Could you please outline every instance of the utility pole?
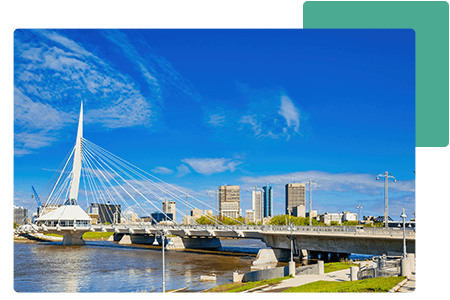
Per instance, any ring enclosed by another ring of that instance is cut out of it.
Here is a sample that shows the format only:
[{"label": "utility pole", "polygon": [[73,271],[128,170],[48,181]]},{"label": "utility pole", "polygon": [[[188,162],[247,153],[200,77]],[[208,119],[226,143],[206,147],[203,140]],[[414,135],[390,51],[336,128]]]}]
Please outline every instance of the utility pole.
[{"label": "utility pole", "polygon": [[379,180],[379,177],[385,177],[385,189],[384,187],[385,193],[385,209],[384,216],[385,224],[385,228],[388,229],[388,207],[388,178],[393,178],[395,183],[396,181],[396,180],[394,176],[388,173],[388,171],[385,171],[384,175],[380,174],[376,177],[376,180]]}]

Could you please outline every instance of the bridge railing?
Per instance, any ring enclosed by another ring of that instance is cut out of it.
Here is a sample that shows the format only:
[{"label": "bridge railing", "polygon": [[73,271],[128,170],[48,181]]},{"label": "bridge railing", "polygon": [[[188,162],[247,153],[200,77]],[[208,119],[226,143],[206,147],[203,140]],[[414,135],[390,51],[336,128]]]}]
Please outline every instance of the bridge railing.
[{"label": "bridge railing", "polygon": [[[299,233],[324,234],[338,234],[359,235],[382,236],[403,236],[403,228],[388,228],[353,226],[292,226],[292,233]],[[291,232],[291,226],[281,225],[157,225],[158,228],[163,227],[168,230],[178,230],[182,229],[186,230],[211,231],[228,231],[232,230],[237,231],[248,231],[271,232]],[[117,228],[126,228],[131,227],[150,228],[148,229],[156,228],[154,224],[142,224],[114,225]],[[415,229],[407,229],[405,233],[407,237],[415,237]]]},{"label": "bridge railing", "polygon": [[[387,235],[394,236],[403,235],[403,228],[388,228],[388,229],[376,227],[345,226],[292,226],[292,232],[297,233],[325,233],[340,234],[363,235],[373,235],[377,236],[382,235]],[[291,227],[284,225],[270,225],[266,226],[261,226],[261,231],[291,231]],[[408,236],[415,236],[415,229],[409,229],[404,233]]]}]

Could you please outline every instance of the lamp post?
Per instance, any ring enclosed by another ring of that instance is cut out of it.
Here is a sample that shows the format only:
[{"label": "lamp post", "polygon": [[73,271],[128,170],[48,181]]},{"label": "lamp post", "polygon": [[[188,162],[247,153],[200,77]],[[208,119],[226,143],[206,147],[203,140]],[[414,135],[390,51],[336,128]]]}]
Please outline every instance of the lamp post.
[{"label": "lamp post", "polygon": [[[215,213],[215,219],[213,216],[214,220],[214,224],[217,225],[218,216],[217,203],[217,189],[214,190],[215,198],[215,210],[214,215]],[[212,191],[208,191],[207,194],[210,195]]]},{"label": "lamp post", "polygon": [[319,188],[319,186],[317,182],[311,180],[311,179],[307,182],[301,183],[304,184],[308,183],[309,185],[309,226],[313,225],[312,224],[312,201],[311,192],[312,194],[311,188],[311,184],[313,183],[317,185],[317,188]]},{"label": "lamp post", "polygon": [[406,233],[405,220],[407,216],[406,217],[404,206],[403,209],[402,213],[400,217],[402,218],[403,222],[403,258],[407,259],[406,258]]},{"label": "lamp post", "polygon": [[[165,293],[165,250],[164,252],[165,246],[166,233],[167,234],[164,230],[160,230],[162,231],[158,231],[155,235],[155,239],[153,243],[153,245],[159,245],[159,244],[156,238],[158,237],[156,236],[161,236],[162,240],[162,255],[163,275],[162,292]],[[170,239],[168,243],[169,245],[173,245],[173,243]]]},{"label": "lamp post", "polygon": [[291,218],[289,218],[289,222],[290,234],[290,243],[291,257],[290,261],[293,262],[293,230]]},{"label": "lamp post", "polygon": [[363,208],[361,204],[359,204],[357,205],[358,213],[358,218],[360,222],[360,212],[362,208]]},{"label": "lamp post", "polygon": [[385,171],[384,176],[383,174],[379,174],[376,178],[376,180],[379,180],[380,177],[385,177],[385,209],[384,216],[385,224],[385,228],[388,229],[388,178],[393,178],[395,183],[396,181],[396,180],[394,176],[388,173],[388,171]]}]

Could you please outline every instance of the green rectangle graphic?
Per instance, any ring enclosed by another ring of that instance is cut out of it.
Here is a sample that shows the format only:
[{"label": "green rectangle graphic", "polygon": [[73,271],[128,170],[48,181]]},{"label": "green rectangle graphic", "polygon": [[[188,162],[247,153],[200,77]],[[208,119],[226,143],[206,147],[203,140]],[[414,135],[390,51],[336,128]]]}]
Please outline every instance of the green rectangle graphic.
[{"label": "green rectangle graphic", "polygon": [[328,1],[322,2],[306,1],[303,8],[303,28],[365,28],[414,29],[416,33],[416,147],[446,147],[449,143],[449,10],[448,3],[444,1],[434,2],[417,1],[394,2],[388,1],[373,2],[357,1],[353,2],[341,1]]}]

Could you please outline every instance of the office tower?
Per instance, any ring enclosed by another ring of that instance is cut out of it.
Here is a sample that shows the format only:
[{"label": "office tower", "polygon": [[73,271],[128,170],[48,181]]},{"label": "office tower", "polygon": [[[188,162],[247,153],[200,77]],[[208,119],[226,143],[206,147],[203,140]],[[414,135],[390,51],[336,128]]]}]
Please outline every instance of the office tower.
[{"label": "office tower", "polygon": [[18,207],[14,206],[14,223],[18,224],[18,225],[27,223],[28,209],[22,207]]},{"label": "office tower", "polygon": [[255,220],[254,222],[262,221],[261,220],[263,217],[263,206],[262,195],[262,191],[252,191],[252,209],[255,213]]},{"label": "office tower", "polygon": [[287,215],[289,212],[289,208],[297,207],[297,206],[301,205],[305,206],[305,184],[297,183],[288,183],[285,187],[285,205],[286,203],[285,211]]},{"label": "office tower", "polygon": [[273,215],[273,191],[272,186],[268,185],[263,187],[264,194],[263,197],[263,217],[265,218],[274,216]]},{"label": "office tower", "polygon": [[176,222],[176,202],[174,201],[168,201],[166,198],[165,201],[162,202],[162,209],[163,213],[170,214],[168,213],[172,214],[173,218],[173,221]]},{"label": "office tower", "polygon": [[99,223],[103,224],[104,223],[117,224],[121,223],[121,206],[119,205],[107,203],[108,204],[95,203],[91,203],[91,205],[89,208],[89,215],[97,215],[97,219]]},{"label": "office tower", "polygon": [[219,211],[221,216],[231,217],[232,218],[236,218],[240,217],[240,186],[224,185],[219,187]]}]

